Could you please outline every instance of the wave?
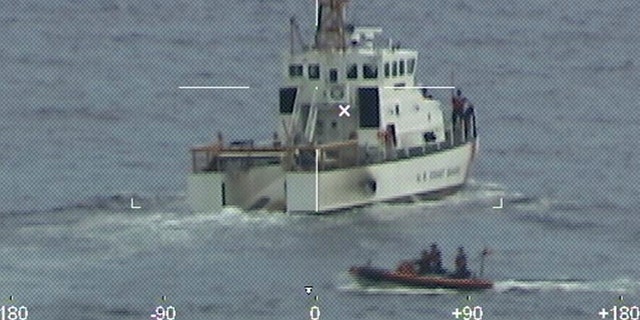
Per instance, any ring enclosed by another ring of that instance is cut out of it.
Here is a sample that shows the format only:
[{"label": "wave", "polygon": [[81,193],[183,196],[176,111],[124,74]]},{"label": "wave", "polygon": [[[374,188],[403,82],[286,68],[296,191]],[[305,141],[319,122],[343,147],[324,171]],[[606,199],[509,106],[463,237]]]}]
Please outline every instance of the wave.
[{"label": "wave", "polygon": [[579,230],[600,228],[611,222],[602,220],[600,215],[593,214],[594,210],[599,211],[615,212],[621,210],[625,210],[624,206],[611,202],[602,202],[598,204],[587,203],[575,201],[562,201],[554,200],[544,197],[537,198],[525,196],[517,199],[505,200],[505,206],[515,206],[521,210],[510,215],[513,219],[527,223],[537,224],[554,229]]},{"label": "wave", "polygon": [[128,117],[124,109],[114,108],[92,108],[84,106],[78,107],[48,106],[44,106],[33,110],[36,116],[47,119],[65,117],[76,117],[82,119],[113,122],[122,120]]},{"label": "wave", "polygon": [[103,310],[104,314],[110,317],[141,317],[147,316],[148,318],[149,313],[147,312],[142,311],[138,309],[123,307],[113,307],[115,308],[110,308]]},{"label": "wave", "polygon": [[499,205],[501,198],[504,207],[511,207],[516,206],[520,207],[537,206],[544,203],[545,199],[532,195],[527,195],[514,190],[510,190],[504,185],[493,182],[481,182],[470,180],[466,187],[461,190],[460,192],[442,200],[439,204],[444,205],[450,205],[454,204],[471,205],[477,207],[491,207]]},{"label": "wave", "polygon": [[134,199],[135,206],[141,206],[141,211],[147,211],[161,209],[175,209],[174,203],[181,203],[185,195],[177,194],[152,194],[130,193],[125,192],[108,195],[100,195],[91,197],[80,201],[61,204],[43,208],[0,211],[0,216],[20,216],[44,213],[53,213],[83,210],[84,211],[108,211],[121,212],[131,209],[131,199]]},{"label": "wave", "polygon": [[527,214],[521,215],[516,219],[527,222],[531,222],[544,225],[551,228],[560,229],[575,230],[596,228],[602,226],[595,222],[583,220],[578,220],[573,218],[554,215],[548,213],[542,214],[535,214],[529,213]]},{"label": "wave", "polygon": [[499,205],[502,200],[503,207],[514,207],[520,209],[527,209],[538,210],[547,208],[547,200],[536,196],[522,194],[520,192],[508,190],[505,186],[499,183],[486,181],[478,181],[471,179],[463,189],[454,194],[438,200],[417,201],[412,203],[398,203],[394,204],[386,203],[377,203],[363,208],[358,211],[350,211],[350,214],[357,215],[361,218],[368,218],[378,222],[383,221],[389,221],[402,220],[408,216],[419,215],[423,215],[440,211],[461,210],[467,211],[482,208],[491,208]]},{"label": "wave", "polygon": [[339,214],[325,216],[288,214],[283,212],[251,211],[246,211],[236,207],[229,207],[216,212],[193,213],[188,207],[185,193],[166,193],[162,194],[125,192],[93,196],[82,200],[54,205],[42,208],[14,209],[4,211],[0,210],[0,216],[23,216],[41,214],[76,212],[101,214],[130,212],[132,198],[135,205],[142,207],[136,213],[158,214],[169,213],[173,222],[165,222],[177,226],[182,224],[214,222],[221,225],[266,223],[271,225],[276,224],[290,223],[307,219],[323,221],[322,225],[329,221],[343,225],[365,222],[370,220],[379,221],[385,221],[402,219],[415,214],[424,214],[425,210],[436,212],[430,208],[465,207],[490,207],[497,204],[499,198],[503,198],[505,205],[511,204],[522,205],[538,205],[540,199],[523,195],[519,193],[507,191],[503,185],[492,182],[480,182],[471,180],[466,188],[455,194],[440,200],[401,204],[377,203],[367,207],[348,210]]},{"label": "wave", "polygon": [[616,293],[628,293],[640,291],[640,282],[629,279],[624,279],[596,281],[590,281],[574,279],[567,279],[565,280],[510,280],[498,281],[494,283],[494,291],[501,293],[512,293],[517,292],[526,293],[554,291],[571,292],[592,292],[597,293],[601,292]]},{"label": "wave", "polygon": [[[297,223],[309,217],[293,216],[280,212],[272,212],[260,211],[249,212],[233,207],[225,208],[219,211],[196,213],[191,212],[185,202],[185,196],[181,194],[169,194],[163,195],[155,194],[119,193],[111,195],[96,196],[82,201],[69,203],[43,209],[33,209],[0,211],[0,225],[8,224],[17,227],[28,226],[49,229],[56,231],[61,227],[66,228],[73,224],[88,232],[85,236],[90,238],[107,230],[121,230],[115,236],[136,236],[149,230],[164,230],[177,237],[188,237],[188,233],[195,230],[213,230],[238,232],[247,228],[255,230],[274,228],[279,229],[285,226],[297,228],[309,228],[309,222]],[[131,209],[131,198],[134,198],[134,205],[142,207],[136,210]],[[326,226],[325,220],[313,226]],[[337,221],[342,224],[347,224],[348,220],[329,220]],[[318,218],[325,219],[324,217],[311,217],[317,222]]]},{"label": "wave", "polygon": [[84,201],[64,205],[53,208],[52,211],[62,211],[82,209],[85,210],[94,210],[121,211],[131,209],[132,203],[132,199],[135,206],[139,206],[141,210],[151,210],[165,207],[169,205],[170,203],[184,199],[183,195],[171,194],[152,194],[130,193],[119,193],[114,195],[98,196],[92,197]]}]

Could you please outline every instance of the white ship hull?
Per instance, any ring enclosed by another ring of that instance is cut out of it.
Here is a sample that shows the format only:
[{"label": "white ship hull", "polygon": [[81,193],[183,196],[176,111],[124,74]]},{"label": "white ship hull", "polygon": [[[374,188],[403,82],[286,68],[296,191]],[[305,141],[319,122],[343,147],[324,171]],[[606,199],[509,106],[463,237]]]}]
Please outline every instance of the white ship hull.
[{"label": "white ship hull", "polygon": [[[267,210],[293,212],[329,212],[380,202],[412,201],[438,197],[453,192],[465,184],[473,161],[477,142],[476,119],[473,104],[452,86],[422,86],[415,81],[419,53],[378,37],[382,30],[378,28],[355,28],[344,22],[347,0],[318,0],[315,44],[294,43],[300,34],[295,21],[291,19],[290,50],[285,55],[282,71],[284,83],[279,89],[279,122],[270,144],[254,145],[253,140],[239,140],[226,143],[221,132],[215,144],[192,148],[192,173],[188,179],[188,201],[194,211],[216,212],[227,206],[239,207],[245,210]],[[431,94],[432,89],[452,90],[450,108]]]},{"label": "white ship hull", "polygon": [[301,171],[284,172],[280,165],[253,167],[243,171],[193,173],[188,178],[188,201],[193,210],[201,212],[216,212],[227,206],[235,206],[247,210],[265,209],[292,212],[327,212],[365,205],[377,202],[419,200],[427,198],[436,198],[453,192],[465,184],[473,160],[477,142],[470,142],[453,148],[421,156],[357,167],[324,171]]}]

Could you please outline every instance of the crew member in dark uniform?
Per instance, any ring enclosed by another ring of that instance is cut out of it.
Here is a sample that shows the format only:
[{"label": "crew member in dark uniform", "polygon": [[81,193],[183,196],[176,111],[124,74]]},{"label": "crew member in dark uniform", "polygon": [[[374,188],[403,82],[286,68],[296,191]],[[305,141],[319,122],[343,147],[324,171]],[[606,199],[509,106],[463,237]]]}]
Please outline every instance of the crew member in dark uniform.
[{"label": "crew member in dark uniform", "polygon": [[431,263],[430,268],[432,272],[438,274],[443,274],[447,272],[442,267],[442,255],[436,243],[432,243],[434,244],[431,244]]},{"label": "crew member in dark uniform", "polygon": [[463,247],[459,247],[457,255],[455,259],[455,271],[452,276],[454,278],[465,279],[470,278],[471,274],[471,273],[467,268],[467,258]]},{"label": "crew member in dark uniform", "polygon": [[423,250],[421,254],[421,258],[416,261],[416,262],[418,266],[418,272],[421,276],[422,275],[428,274],[432,272],[431,267],[431,262],[432,257],[430,252],[426,250]]},{"label": "crew member in dark uniform", "polygon": [[452,97],[452,123],[454,127],[455,127],[457,120],[462,118],[463,117],[464,107],[467,100],[462,94],[461,90],[459,88],[456,93],[456,96]]},{"label": "crew member in dark uniform", "polygon": [[[464,123],[464,130],[466,139],[470,138],[469,133],[470,131],[473,135],[474,138],[475,136],[476,128],[474,110],[474,105],[468,100],[467,99],[463,107],[463,112],[462,116]],[[473,128],[471,128],[471,124],[473,120]],[[473,131],[470,130],[473,129]]]}]

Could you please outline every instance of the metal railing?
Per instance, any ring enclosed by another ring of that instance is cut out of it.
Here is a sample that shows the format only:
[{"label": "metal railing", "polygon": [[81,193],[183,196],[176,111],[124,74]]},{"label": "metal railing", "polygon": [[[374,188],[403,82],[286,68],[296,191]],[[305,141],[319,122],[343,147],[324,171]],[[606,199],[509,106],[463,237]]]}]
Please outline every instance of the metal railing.
[{"label": "metal railing", "polygon": [[448,122],[444,142],[427,142],[421,146],[406,148],[395,148],[390,145],[360,146],[356,140],[327,144],[290,147],[272,146],[234,145],[224,146],[220,144],[204,147],[199,147],[191,149],[192,157],[192,169],[193,173],[206,172],[217,172],[231,170],[246,170],[256,166],[281,165],[284,171],[315,171],[316,165],[320,171],[334,170],[407,159],[428,155],[457,147],[475,139],[477,135],[474,123],[476,118],[471,116],[466,119],[458,119],[454,127],[453,122]]}]

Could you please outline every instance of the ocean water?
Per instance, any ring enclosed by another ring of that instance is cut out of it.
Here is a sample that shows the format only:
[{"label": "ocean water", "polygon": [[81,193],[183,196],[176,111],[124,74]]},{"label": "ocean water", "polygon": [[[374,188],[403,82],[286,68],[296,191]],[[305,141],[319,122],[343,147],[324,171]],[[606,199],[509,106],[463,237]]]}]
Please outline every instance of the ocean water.
[{"label": "ocean water", "polygon": [[[419,82],[444,86],[453,80],[477,106],[481,147],[469,186],[461,192],[442,201],[409,205],[378,205],[330,216],[302,216],[233,210],[196,214],[185,207],[185,178],[190,168],[189,146],[211,142],[219,129],[230,139],[269,137],[275,126],[280,57],[288,41],[288,18],[295,14],[310,40],[314,1],[268,0],[215,1],[117,0],[26,0],[0,2],[0,206],[0,306],[26,306],[30,319],[149,319],[158,306],[175,308],[175,319],[308,319],[311,306],[319,306],[322,319],[454,319],[452,312],[465,306],[481,306],[484,319],[603,319],[596,314],[603,308],[640,305],[640,183],[639,102],[640,3],[630,0],[604,2],[594,0],[470,1],[352,1],[349,18],[358,25],[380,25],[390,37],[420,51]],[[456,247],[463,244],[471,256],[471,268],[478,270],[477,252],[489,246],[485,275],[496,282],[495,289],[480,293],[359,287],[345,274],[349,267],[370,260],[377,266],[393,268],[399,260],[415,257],[434,240],[440,244],[449,268]],[[181,85],[243,85],[252,89],[237,91],[179,91]],[[142,209],[129,209],[132,196]],[[492,209],[503,197],[504,209]],[[306,285],[314,286],[310,296],[303,291]]]}]

